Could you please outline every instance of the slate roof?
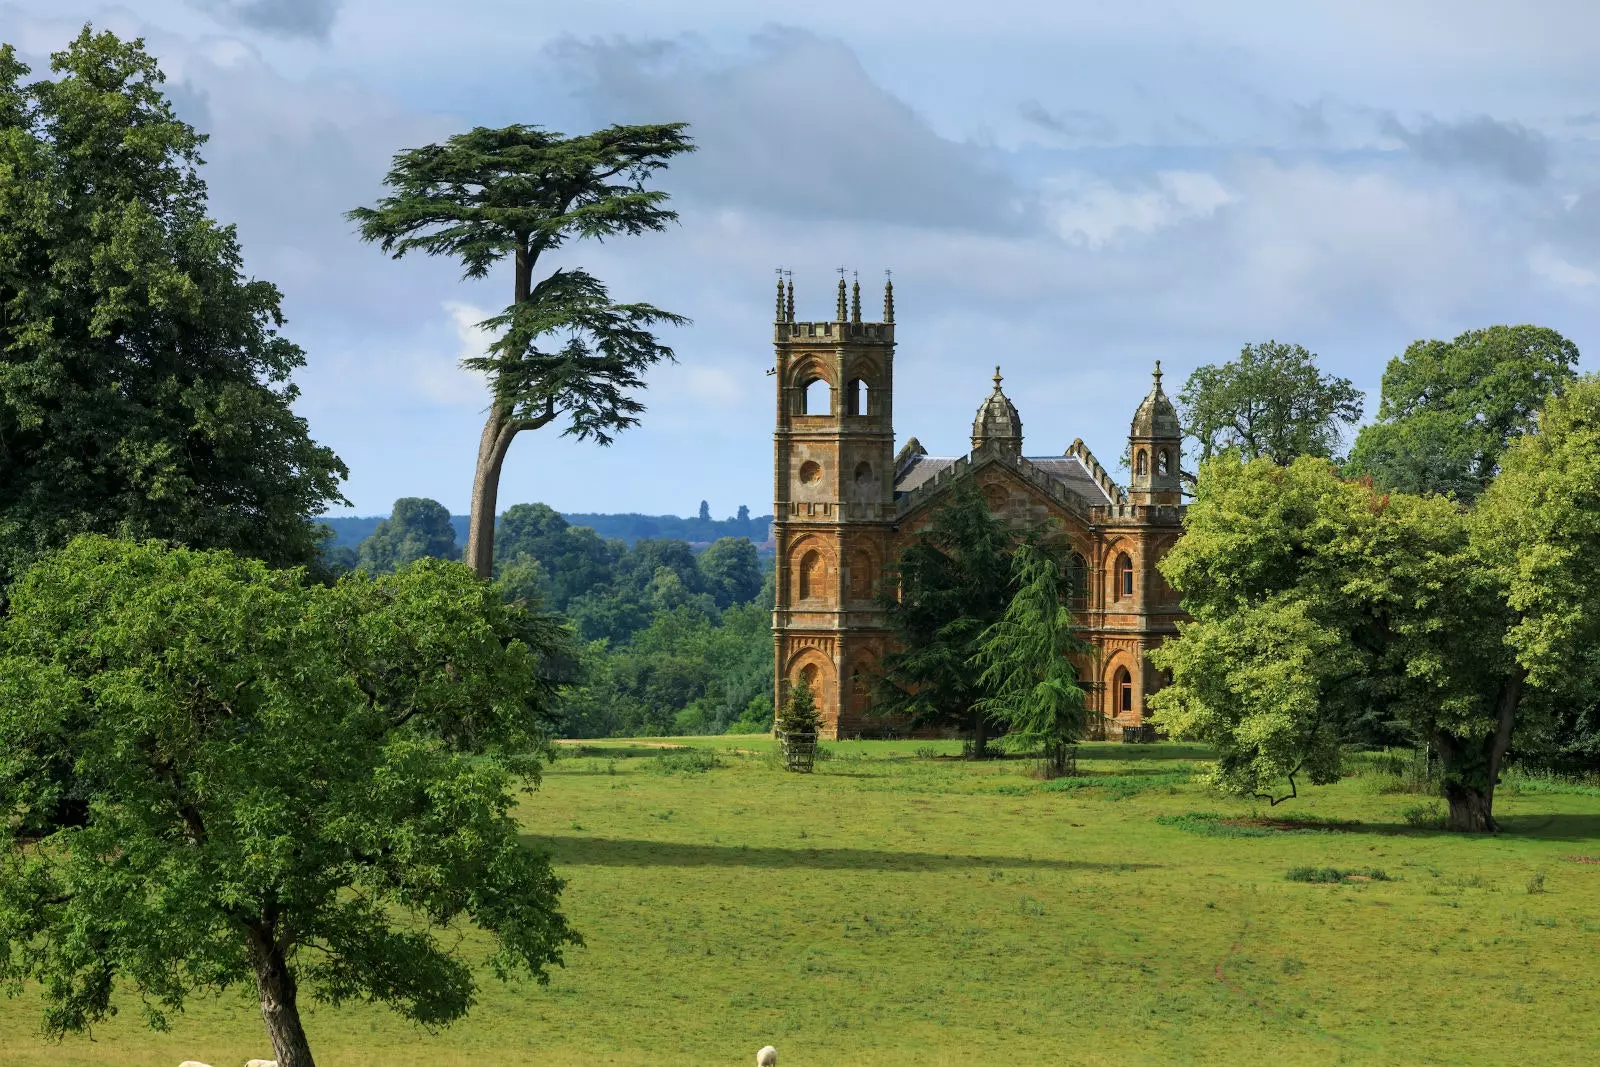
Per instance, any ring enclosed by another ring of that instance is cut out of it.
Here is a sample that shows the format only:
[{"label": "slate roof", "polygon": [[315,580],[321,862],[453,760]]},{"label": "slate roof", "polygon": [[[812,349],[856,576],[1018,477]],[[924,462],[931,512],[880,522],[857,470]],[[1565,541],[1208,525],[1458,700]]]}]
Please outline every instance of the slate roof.
[{"label": "slate roof", "polygon": [[[1111,499],[1080,458],[1074,455],[1043,457],[1027,457],[1027,462],[1054,480],[1063,484],[1068,491],[1088,506],[1099,506],[1118,502]],[[914,454],[906,457],[896,476],[895,487],[896,493],[908,493],[956,463],[960,457],[936,457],[923,454]]]}]

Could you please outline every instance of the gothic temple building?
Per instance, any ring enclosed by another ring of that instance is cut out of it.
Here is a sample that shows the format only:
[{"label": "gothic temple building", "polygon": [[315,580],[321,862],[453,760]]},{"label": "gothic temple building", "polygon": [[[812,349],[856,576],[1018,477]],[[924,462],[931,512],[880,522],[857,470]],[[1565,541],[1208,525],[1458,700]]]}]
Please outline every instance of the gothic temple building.
[{"label": "gothic temple building", "polygon": [[1174,633],[1183,612],[1155,565],[1181,534],[1180,426],[1156,365],[1153,385],[1134,412],[1129,433],[1130,485],[1118,486],[1080,439],[1055,456],[1024,456],[1022,421],[995,370],[993,391],[980,402],[972,428],[970,453],[957,457],[930,457],[913,436],[896,452],[893,427],[894,315],[892,283],[886,285],[882,322],[862,322],[859,283],[848,293],[841,277],[833,321],[796,321],[792,285],[779,284],[775,329],[777,401],[774,460],[776,583],[774,622],[776,699],[781,702],[803,676],[815,691],[826,737],[879,736],[897,725],[871,713],[871,678],[893,638],[878,596],[885,570],[959,484],[974,483],[993,511],[1021,525],[1050,524],[1072,546],[1068,564],[1079,574],[1081,594],[1073,608],[1097,654],[1077,665],[1095,710],[1109,723],[1139,724],[1160,677],[1144,654]]}]

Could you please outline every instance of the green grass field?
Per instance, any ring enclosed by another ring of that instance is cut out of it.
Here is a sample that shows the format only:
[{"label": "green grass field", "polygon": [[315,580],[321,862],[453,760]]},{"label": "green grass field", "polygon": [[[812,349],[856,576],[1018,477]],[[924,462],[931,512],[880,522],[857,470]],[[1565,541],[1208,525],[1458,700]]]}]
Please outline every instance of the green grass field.
[{"label": "green grass field", "polygon": [[[1079,778],[1036,782],[1026,761],[959,762],[952,743],[865,742],[836,744],[811,777],[776,769],[769,739],[713,737],[683,742],[715,754],[711,770],[643,741],[571,744],[524,809],[529,835],[552,852],[568,883],[564,906],[587,940],[546,988],[485,981],[478,1008],[456,1028],[430,1035],[369,1006],[314,1010],[307,1022],[321,1065],[748,1065],[760,1044],[775,1043],[786,1067],[977,1064],[1582,1064],[1600,1055],[1600,789],[1511,782],[1496,799],[1505,833],[1476,840],[1411,826],[1402,814],[1429,798],[1381,791],[1382,777],[1356,777],[1272,809],[1219,799],[1192,779],[1203,753],[1183,746],[1084,745]],[[226,1067],[269,1053],[252,998],[192,1005],[166,1035],[143,1030],[136,999],[90,1040],[40,1041],[36,993],[0,1003],[0,1062],[11,1067],[174,1064],[188,1056]]]}]

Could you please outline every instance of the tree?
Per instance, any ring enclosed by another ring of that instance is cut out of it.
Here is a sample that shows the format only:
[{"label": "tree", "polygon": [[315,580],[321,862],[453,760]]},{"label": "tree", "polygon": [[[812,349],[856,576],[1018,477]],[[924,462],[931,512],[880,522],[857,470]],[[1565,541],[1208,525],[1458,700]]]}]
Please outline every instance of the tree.
[{"label": "tree", "polygon": [[460,551],[455,542],[455,531],[448,510],[437,502],[426,498],[401,498],[395,502],[390,517],[380,522],[372,534],[359,545],[358,565],[373,575],[391,572],[422,558],[459,559]]},{"label": "tree", "polygon": [[1505,640],[1512,613],[1493,571],[1481,562],[1474,518],[1447,497],[1379,493],[1368,482],[1345,479],[1326,461],[1306,456],[1285,467],[1225,454],[1203,466],[1183,537],[1159,565],[1194,620],[1180,625],[1179,637],[1151,653],[1154,664],[1171,672],[1173,682],[1152,697],[1153,718],[1175,735],[1204,739],[1219,749],[1214,779],[1226,790],[1280,801],[1296,795],[1298,775],[1317,785],[1335,779],[1340,771],[1341,749],[1370,717],[1397,722],[1414,739],[1430,741],[1441,754],[1452,829],[1491,831],[1494,787],[1522,704],[1524,669]]},{"label": "tree", "polygon": [[704,522],[711,522],[711,516],[708,501],[702,500],[699,507],[698,516],[699,521]]},{"label": "tree", "polygon": [[893,573],[899,596],[885,598],[886,610],[899,647],[885,655],[874,704],[880,713],[906,716],[913,726],[953,725],[970,733],[974,758],[984,757],[992,718],[979,704],[987,694],[971,664],[985,632],[1002,617],[1015,591],[1012,556],[1018,538],[1005,522],[991,513],[978,490],[970,484],[956,487],[947,503],[935,512],[931,524],[903,548]]},{"label": "tree", "polygon": [[1316,366],[1316,356],[1300,346],[1271,341],[1244,346],[1238,359],[1222,365],[1202,365],[1189,376],[1179,396],[1184,418],[1184,433],[1199,442],[1201,461],[1227,450],[1236,450],[1246,459],[1265,457],[1282,466],[1303,455],[1332,457],[1339,445],[1343,431],[1361,418],[1363,394],[1347,379],[1322,373]]},{"label": "tree", "polygon": [[398,153],[385,180],[392,192],[374,207],[349,211],[361,234],[397,259],[414,251],[457,258],[469,280],[485,277],[493,266],[510,256],[514,265],[512,303],[482,325],[500,335],[487,354],[463,362],[488,375],[492,393],[475,469],[466,562],[481,579],[492,576],[498,481],[513,437],[566,417],[566,434],[608,445],[614,434],[637,424],[644,407],[632,394],[644,388],[643,372],[674,354],[650,332],[660,324],[685,325],[688,320],[644,303],[614,304],[604,283],[579,267],[562,268],[535,282],[539,257],[563,248],[569,240],[661,231],[676,218],[663,191],[645,189],[644,183],[678,154],[694,150],[682,122],[662,125],[618,126],[570,138],[535,126],[515,125],[496,130],[479,127],[444,142]]},{"label": "tree", "polygon": [[1465,332],[1451,341],[1416,341],[1389,363],[1384,374],[1377,422],[1362,428],[1351,451],[1348,474],[1371,476],[1381,487],[1412,493],[1447,493],[1467,502],[1478,498],[1497,473],[1501,456],[1514,440],[1534,430],[1540,408],[1576,377],[1577,347],[1552,329],[1524,325],[1492,327]]},{"label": "tree", "polygon": [[[536,782],[554,692],[542,665],[563,643],[557,626],[511,607],[461,565],[427,560],[377,580],[358,574],[326,587],[230,554],[85,537],[36,565],[18,585],[0,637],[0,809],[0,981],[41,983],[47,1031],[55,1036],[83,1029],[108,1015],[117,989],[136,991],[151,1024],[158,1027],[192,995],[253,981],[280,1066],[311,1067],[313,1060],[298,1012],[302,994],[332,1004],[371,998],[426,1026],[444,1025],[464,1015],[474,1000],[474,970],[461,948],[464,922],[488,933],[494,973],[544,975],[578,939],[556,908],[561,884],[543,856],[520,843],[511,783]],[[64,804],[80,817],[59,819]]]},{"label": "tree", "polygon": [[236,231],[209,218],[199,150],[205,138],[176,118],[162,90],[163,74],[141,43],[85,29],[52,59],[53,78],[32,82],[10,46],[0,46],[0,590],[34,561],[84,531],[162,538],[194,546],[230,548],[278,565],[314,564],[323,534],[310,519],[343,499],[338,488],[347,470],[331,451],[314,443],[292,408],[298,394],[289,377],[305,361],[303,352],[282,335],[281,295],[272,284],[245,277]]},{"label": "tree", "polygon": [[751,601],[762,590],[763,574],[758,554],[753,543],[746,538],[723,536],[701,553],[697,560],[706,590],[711,594],[720,610]]},{"label": "tree", "polygon": [[816,734],[822,723],[816,708],[815,696],[808,679],[802,677],[796,681],[775,722],[775,729],[781,733],[794,734]]},{"label": "tree", "polygon": [[496,539],[497,568],[503,574],[506,568],[525,558],[538,561],[547,582],[548,604],[555,610],[564,612],[572,601],[609,581],[625,549],[621,542],[602,540],[591,528],[572,525],[562,516],[542,503],[514,505],[500,516]]},{"label": "tree", "polygon": [[1007,740],[1023,747],[1043,749],[1049,769],[1058,775],[1066,772],[1069,747],[1083,735],[1087,717],[1086,699],[1069,656],[1092,654],[1095,647],[1077,635],[1067,603],[1075,593],[1058,562],[1033,544],[1020,545],[1012,558],[1017,590],[1001,618],[983,633],[972,664],[982,671],[977,683],[989,694],[978,701],[976,709],[1008,727]]}]

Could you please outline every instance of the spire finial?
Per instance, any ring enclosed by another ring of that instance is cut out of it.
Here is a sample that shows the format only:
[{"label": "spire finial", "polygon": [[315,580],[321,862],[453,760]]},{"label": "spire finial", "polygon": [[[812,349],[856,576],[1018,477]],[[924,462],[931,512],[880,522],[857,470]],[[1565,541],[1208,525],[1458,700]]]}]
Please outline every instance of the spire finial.
[{"label": "spire finial", "polygon": [[842,266],[837,269],[839,276],[836,310],[836,321],[843,322],[847,320],[847,294],[845,278],[846,268]]},{"label": "spire finial", "polygon": [[1155,366],[1153,376],[1155,387],[1159,392],[1161,387],[1162,373],[1160,360],[1155,360]]},{"label": "spire finial", "polygon": [[996,393],[1001,392],[1002,377],[1000,371],[1000,366],[996,365],[993,379]]},{"label": "spire finial", "polygon": [[890,324],[894,323],[894,297],[892,281],[892,271],[885,268],[885,273],[884,322]]},{"label": "spire finial", "polygon": [[786,308],[786,321],[793,322],[795,319],[795,303],[794,288],[792,280],[792,271],[787,269],[783,272],[787,283]]},{"label": "spire finial", "polygon": [[860,287],[858,275],[852,271],[851,302],[851,322],[856,323],[861,323],[861,310]]},{"label": "spire finial", "polygon": [[775,321],[784,322],[784,303],[785,291],[783,273],[783,267],[776,268],[777,282],[776,307]]}]

